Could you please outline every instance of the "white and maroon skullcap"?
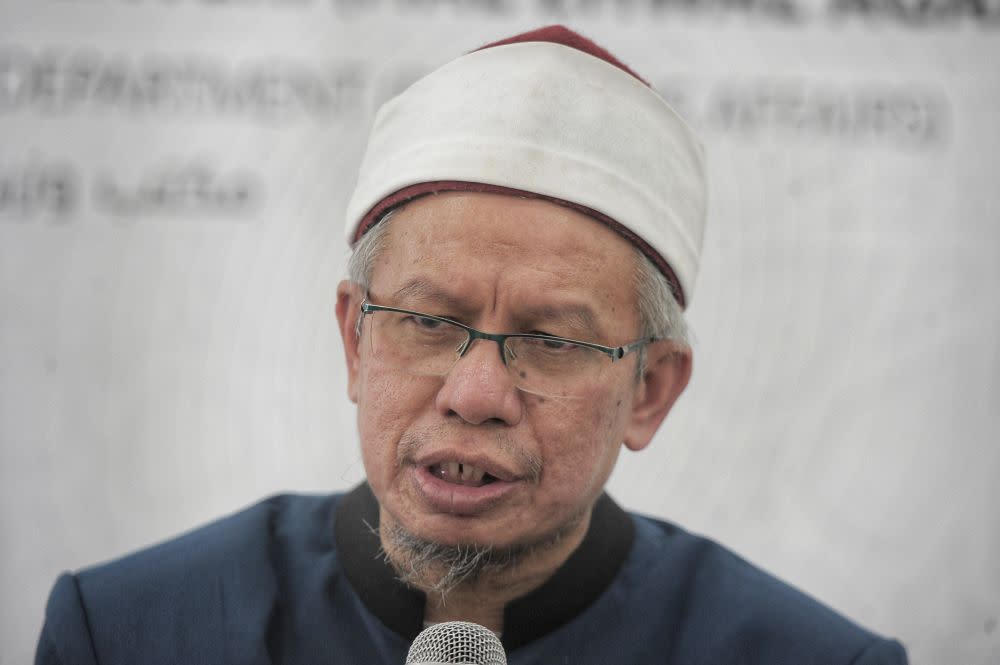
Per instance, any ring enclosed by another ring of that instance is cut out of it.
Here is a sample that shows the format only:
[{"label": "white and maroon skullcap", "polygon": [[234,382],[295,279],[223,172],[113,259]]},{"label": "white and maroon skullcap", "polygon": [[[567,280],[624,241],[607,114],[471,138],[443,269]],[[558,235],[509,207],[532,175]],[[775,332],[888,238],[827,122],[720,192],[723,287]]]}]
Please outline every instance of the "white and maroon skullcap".
[{"label": "white and maroon skullcap", "polygon": [[576,209],[606,224],[634,244],[666,275],[682,307],[690,300],[699,262],[706,211],[706,183],[701,145],[683,120],[648,84],[601,47],[562,26],[551,26],[491,44],[443,65],[382,106],[376,116],[356,187],[347,209],[346,235],[352,245],[391,208],[428,193],[447,191],[493,192],[546,199]]}]

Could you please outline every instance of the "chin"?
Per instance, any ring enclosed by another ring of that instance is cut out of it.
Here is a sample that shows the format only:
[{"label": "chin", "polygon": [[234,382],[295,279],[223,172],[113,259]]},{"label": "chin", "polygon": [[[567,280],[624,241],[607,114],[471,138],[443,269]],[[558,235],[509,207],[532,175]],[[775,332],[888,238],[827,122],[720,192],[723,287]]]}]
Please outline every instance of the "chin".
[{"label": "chin", "polygon": [[401,526],[409,532],[421,539],[446,546],[460,546],[464,545],[479,546],[505,547],[532,540],[530,534],[512,532],[510,521],[482,516],[468,516],[435,513],[428,515],[423,515],[417,520],[401,522]]}]

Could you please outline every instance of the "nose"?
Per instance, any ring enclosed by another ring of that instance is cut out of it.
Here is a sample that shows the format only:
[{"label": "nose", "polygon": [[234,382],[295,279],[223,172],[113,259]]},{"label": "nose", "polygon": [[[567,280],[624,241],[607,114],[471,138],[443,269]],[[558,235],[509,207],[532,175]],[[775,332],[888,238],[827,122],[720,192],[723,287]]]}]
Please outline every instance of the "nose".
[{"label": "nose", "polygon": [[441,415],[458,417],[470,424],[479,425],[491,422],[512,426],[517,424],[523,415],[523,405],[521,397],[493,341],[479,339],[471,341],[471,345],[450,371],[436,397],[436,406]]}]

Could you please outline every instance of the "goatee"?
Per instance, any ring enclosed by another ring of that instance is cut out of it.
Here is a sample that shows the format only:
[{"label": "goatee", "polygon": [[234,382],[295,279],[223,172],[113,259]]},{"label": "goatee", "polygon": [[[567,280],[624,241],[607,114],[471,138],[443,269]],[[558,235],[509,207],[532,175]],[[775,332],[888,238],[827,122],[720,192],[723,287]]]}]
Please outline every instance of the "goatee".
[{"label": "goatee", "polygon": [[400,580],[411,587],[440,595],[442,602],[450,592],[462,585],[472,585],[486,579],[500,583],[520,566],[526,559],[558,545],[564,536],[576,528],[585,517],[585,510],[556,530],[536,542],[499,547],[491,545],[471,543],[448,545],[423,539],[410,532],[393,519],[380,525],[381,551],[384,560],[394,568]]}]

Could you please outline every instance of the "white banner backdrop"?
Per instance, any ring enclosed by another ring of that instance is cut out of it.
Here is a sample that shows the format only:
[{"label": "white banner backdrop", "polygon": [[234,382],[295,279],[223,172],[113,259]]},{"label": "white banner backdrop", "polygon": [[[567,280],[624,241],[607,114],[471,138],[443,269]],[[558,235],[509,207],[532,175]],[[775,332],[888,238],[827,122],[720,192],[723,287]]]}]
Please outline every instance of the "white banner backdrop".
[{"label": "white banner backdrop", "polygon": [[546,23],[563,22],[597,40],[654,83],[703,133],[709,159],[712,195],[704,265],[689,317],[696,336],[694,380],[651,449],[621,460],[610,489],[623,504],[705,533],[879,632],[903,639],[914,662],[984,665],[1000,662],[1000,406],[999,189],[1000,6],[989,0],[821,0],[562,1],[558,0],[0,0],[0,617],[0,664],[30,663],[47,593],[56,575],[153,543],[278,491],[325,492],[346,488],[363,477],[333,315],[334,289],[345,268],[342,216],[374,108],[421,73],[480,44]]}]

